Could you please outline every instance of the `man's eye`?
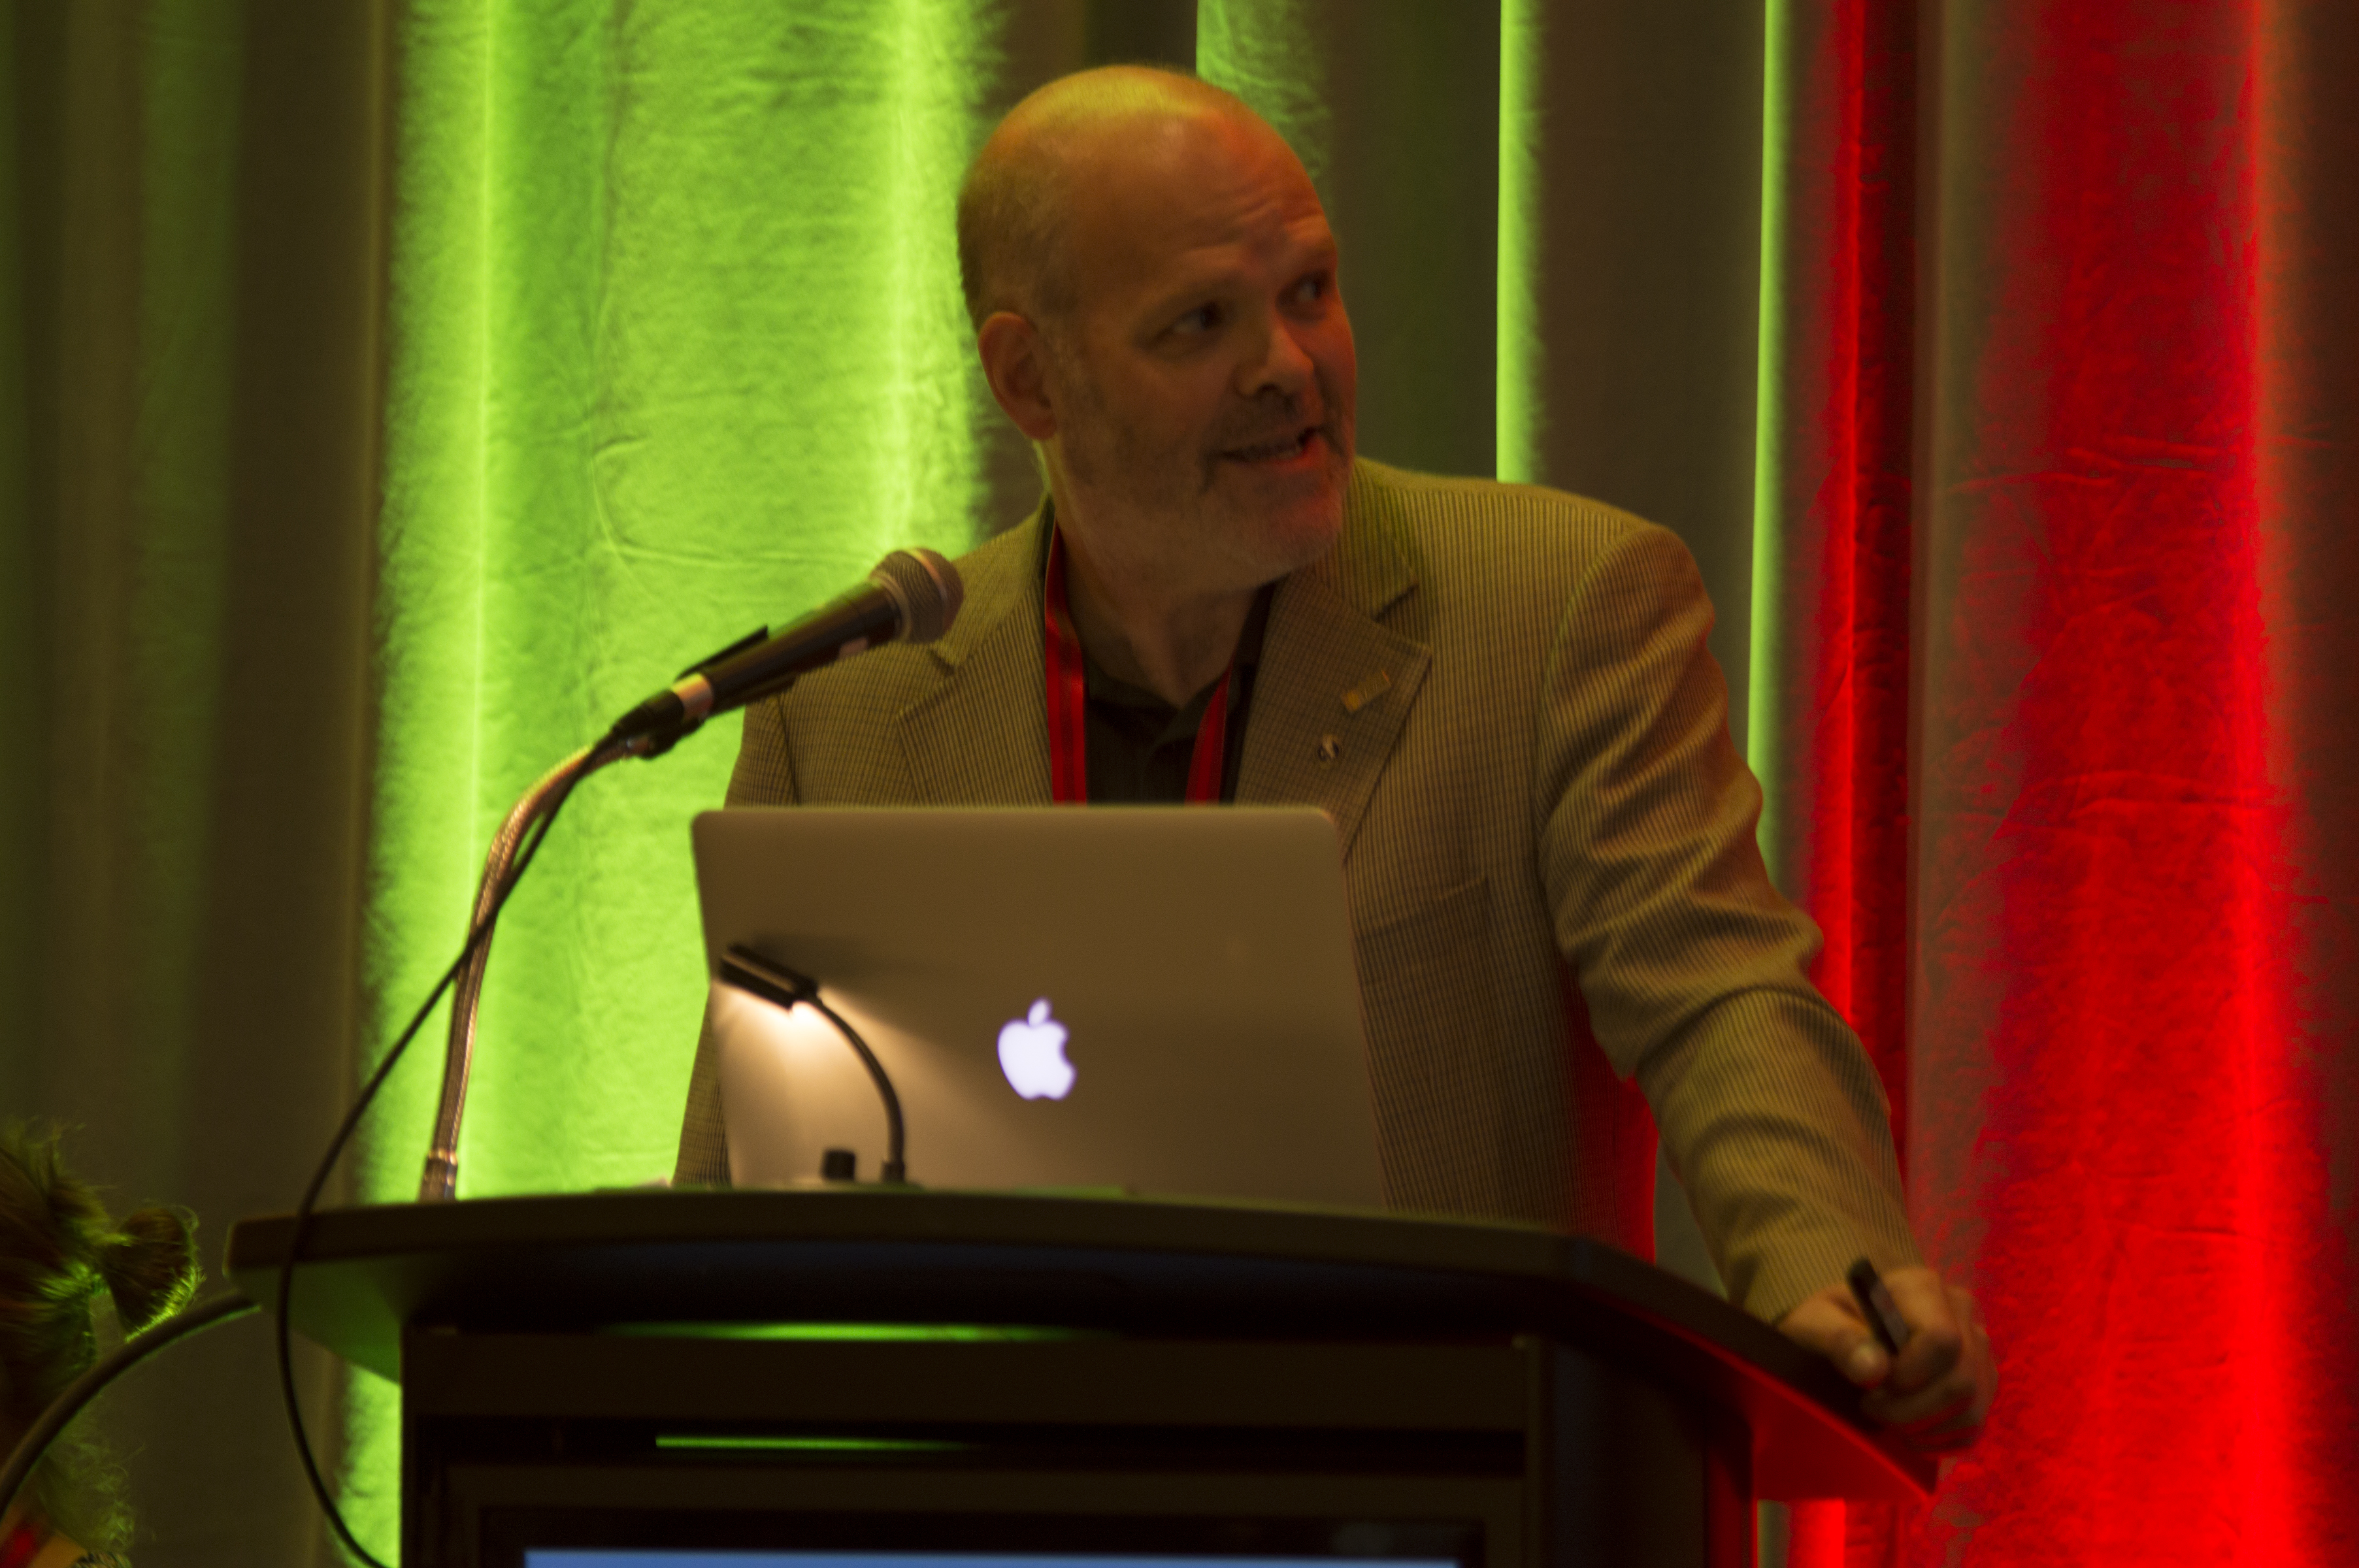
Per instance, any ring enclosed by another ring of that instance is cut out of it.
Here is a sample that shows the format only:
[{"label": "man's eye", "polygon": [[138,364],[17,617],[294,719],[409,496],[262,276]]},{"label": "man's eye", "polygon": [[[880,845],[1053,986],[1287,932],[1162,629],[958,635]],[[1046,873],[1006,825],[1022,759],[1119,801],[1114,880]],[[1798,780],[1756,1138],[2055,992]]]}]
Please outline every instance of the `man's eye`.
[{"label": "man's eye", "polygon": [[1326,290],[1326,278],[1321,276],[1315,276],[1302,280],[1296,285],[1292,292],[1297,302],[1306,304],[1315,302],[1324,297]]},{"label": "man's eye", "polygon": [[1218,325],[1219,312],[1217,306],[1204,305],[1184,313],[1173,324],[1173,330],[1180,333],[1190,334],[1209,332]]}]

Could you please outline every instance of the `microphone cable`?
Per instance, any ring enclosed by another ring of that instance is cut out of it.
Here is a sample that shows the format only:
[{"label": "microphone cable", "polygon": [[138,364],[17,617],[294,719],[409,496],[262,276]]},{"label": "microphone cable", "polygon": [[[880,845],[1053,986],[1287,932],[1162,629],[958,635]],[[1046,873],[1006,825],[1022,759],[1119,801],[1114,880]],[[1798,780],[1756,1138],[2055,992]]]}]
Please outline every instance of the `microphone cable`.
[{"label": "microphone cable", "polygon": [[496,898],[472,928],[462,949],[371,1074],[335,1132],[294,1214],[276,1287],[274,1344],[282,1398],[301,1465],[312,1494],[343,1548],[367,1568],[391,1568],[358,1541],[324,1480],[310,1441],[293,1379],[289,1314],[294,1271],[316,1202],[358,1124],[403,1054],[494,928],[502,910],[531,865],[579,779],[579,774],[564,785],[539,820]]},{"label": "microphone cable", "polygon": [[[389,1568],[356,1540],[321,1474],[294,1387],[288,1314],[294,1271],[317,1202],[357,1125],[417,1033],[489,937],[507,900],[523,879],[573,789],[614,745],[644,758],[660,754],[715,711],[712,679],[730,674],[734,662],[761,664],[756,656],[772,642],[764,629],[692,666],[680,682],[620,719],[603,741],[582,752],[582,763],[565,780],[536,823],[497,895],[472,926],[462,949],[369,1076],[338,1128],[295,1210],[275,1292],[275,1349],[282,1398],[307,1482],[342,1547],[368,1568]],[[899,626],[921,643],[933,641],[954,619],[963,596],[955,569],[930,550],[892,552],[868,579],[897,607]],[[902,1154],[897,1101],[880,1065],[847,1023],[822,1007],[878,1077],[894,1127],[890,1179],[899,1179]],[[826,663],[871,646],[864,627],[860,640],[825,649]],[[702,687],[698,711],[689,714],[679,694],[692,683]],[[751,688],[734,691],[728,708],[741,707],[757,694]],[[757,669],[766,681],[793,671]]]},{"label": "microphone cable", "polygon": [[257,1311],[259,1304],[233,1291],[202,1303],[190,1305],[133,1336],[91,1367],[51,1400],[20,1439],[0,1472],[0,1516],[5,1516],[52,1444],[99,1393],[133,1367],[184,1337]]}]

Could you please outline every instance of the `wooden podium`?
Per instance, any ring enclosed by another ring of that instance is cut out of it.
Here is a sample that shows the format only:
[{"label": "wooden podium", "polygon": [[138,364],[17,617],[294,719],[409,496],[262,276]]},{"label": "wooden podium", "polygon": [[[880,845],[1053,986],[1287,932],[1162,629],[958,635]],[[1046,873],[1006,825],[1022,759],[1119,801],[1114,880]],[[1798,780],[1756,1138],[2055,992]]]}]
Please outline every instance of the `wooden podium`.
[{"label": "wooden podium", "polygon": [[[834,1189],[783,1192],[632,1192],[337,1210],[315,1216],[296,1272],[293,1327],[403,1387],[403,1561],[448,1568],[794,1562],[785,1553],[887,1552],[951,1564],[990,1553],[1138,1563],[1148,1558],[1509,1568],[1558,1564],[1749,1565],[1756,1498],[1920,1498],[1933,1484],[1932,1463],[1886,1445],[1858,1421],[1855,1392],[1818,1358],[1703,1292],[1607,1247],[1519,1227],[1111,1197]],[[292,1224],[271,1217],[234,1227],[228,1266],[239,1289],[269,1302]]]}]

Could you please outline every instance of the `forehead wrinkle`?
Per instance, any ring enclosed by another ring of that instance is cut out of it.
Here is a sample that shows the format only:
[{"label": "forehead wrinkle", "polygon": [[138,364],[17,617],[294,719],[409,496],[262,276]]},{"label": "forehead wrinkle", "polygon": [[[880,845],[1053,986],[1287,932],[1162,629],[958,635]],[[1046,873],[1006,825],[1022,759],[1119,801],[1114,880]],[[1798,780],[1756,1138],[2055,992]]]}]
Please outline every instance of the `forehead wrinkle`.
[{"label": "forehead wrinkle", "polygon": [[1224,166],[1214,178],[1191,189],[1174,189],[1172,176],[1192,171],[1164,168],[1153,176],[1113,182],[1106,200],[1075,211],[1070,233],[1078,247],[1092,249],[1109,273],[1100,283],[1125,281],[1157,293],[1286,264],[1293,257],[1327,258],[1336,251],[1333,234],[1315,192],[1290,159],[1251,168],[1248,157],[1218,160]]},{"label": "forehead wrinkle", "polygon": [[1337,252],[1323,218],[1308,216],[1269,234],[1226,239],[1193,246],[1178,253],[1162,279],[1156,280],[1158,299],[1175,298],[1214,291],[1237,281],[1254,282],[1256,272],[1278,271],[1290,276],[1304,266],[1332,265]]}]

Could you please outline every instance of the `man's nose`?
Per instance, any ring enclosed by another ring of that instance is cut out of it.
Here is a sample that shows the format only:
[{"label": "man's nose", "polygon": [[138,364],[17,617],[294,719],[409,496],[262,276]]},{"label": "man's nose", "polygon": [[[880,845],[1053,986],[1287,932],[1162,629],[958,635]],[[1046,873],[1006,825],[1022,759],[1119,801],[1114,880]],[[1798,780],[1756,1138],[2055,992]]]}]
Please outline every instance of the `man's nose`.
[{"label": "man's nose", "polygon": [[1236,390],[1242,397],[1252,398],[1266,391],[1277,391],[1291,398],[1308,390],[1315,377],[1315,363],[1292,331],[1292,325],[1280,316],[1267,319],[1254,342],[1258,351],[1250,353],[1240,366]]}]

